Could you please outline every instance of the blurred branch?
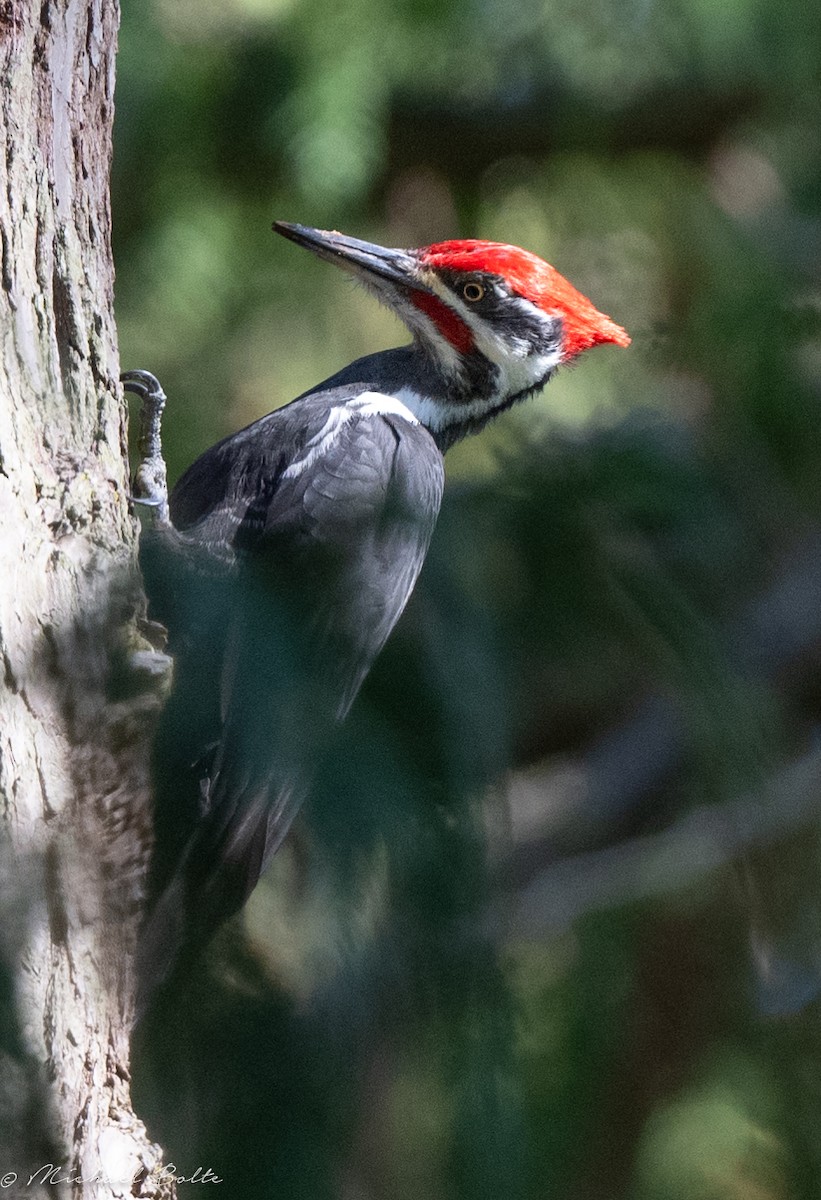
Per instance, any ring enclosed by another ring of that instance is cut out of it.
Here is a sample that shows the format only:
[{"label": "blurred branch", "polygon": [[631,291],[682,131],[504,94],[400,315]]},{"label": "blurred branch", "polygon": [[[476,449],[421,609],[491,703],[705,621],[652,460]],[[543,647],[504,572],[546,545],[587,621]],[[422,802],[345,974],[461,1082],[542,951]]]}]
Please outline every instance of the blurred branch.
[{"label": "blurred branch", "polygon": [[[508,904],[503,903],[505,936],[544,935],[546,931],[565,929],[582,914],[662,894],[693,884],[706,873],[733,862],[745,851],[781,838],[821,816],[821,750],[814,750],[779,772],[763,790],[723,804],[698,806],[661,833],[637,838],[603,849],[566,858],[540,872],[531,882],[511,893]],[[497,900],[489,924],[499,923]]]},{"label": "blurred branch", "polygon": [[484,105],[459,105],[449,98],[421,101],[409,95],[394,101],[388,138],[391,155],[388,174],[416,166],[432,167],[462,183],[511,153],[540,159],[560,151],[603,153],[609,156],[632,151],[660,150],[695,159],[701,159],[729,126],[754,113],[762,101],[762,94],[748,85],[729,86],[725,89],[709,89],[685,79],[657,88],[620,107],[598,104],[572,87],[554,85],[518,103],[498,99]]},{"label": "blurred branch", "polygon": [[[513,812],[523,813],[530,831],[513,850],[502,872],[507,885],[521,888],[532,875],[559,859],[607,839],[624,823],[646,809],[668,783],[690,751],[685,716],[672,698],[656,694],[645,697],[632,716],[602,735],[572,769],[562,768],[570,783],[557,789],[555,773],[514,777],[510,799]],[[793,696],[806,678],[814,652],[821,646],[821,534],[816,533],[791,554],[778,577],[727,632],[724,639],[729,668],[749,677],[758,678]]]}]

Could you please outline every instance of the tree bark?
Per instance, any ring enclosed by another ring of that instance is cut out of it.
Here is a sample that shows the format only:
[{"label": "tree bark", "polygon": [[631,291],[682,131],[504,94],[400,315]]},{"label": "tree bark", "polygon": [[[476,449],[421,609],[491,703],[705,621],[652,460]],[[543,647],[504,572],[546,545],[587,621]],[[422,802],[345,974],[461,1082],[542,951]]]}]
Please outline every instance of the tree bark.
[{"label": "tree bark", "polygon": [[0,134],[3,144],[0,186],[0,808],[4,826],[0,860],[0,1195],[170,1196],[171,1188],[158,1171],[159,1153],[130,1107],[128,1059],[132,996],[130,966],[149,840],[148,748],[159,700],[134,669],[140,596],[134,562],[136,527],[127,505],[126,411],[119,386],[110,237],[109,180],[118,4],[112,0],[0,0]]}]

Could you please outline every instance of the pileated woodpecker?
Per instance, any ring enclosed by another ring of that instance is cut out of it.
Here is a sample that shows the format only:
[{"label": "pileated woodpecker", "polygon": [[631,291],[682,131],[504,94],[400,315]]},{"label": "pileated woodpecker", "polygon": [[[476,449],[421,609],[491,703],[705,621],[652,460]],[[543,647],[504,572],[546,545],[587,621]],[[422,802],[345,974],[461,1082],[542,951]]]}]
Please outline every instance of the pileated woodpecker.
[{"label": "pileated woodpecker", "polygon": [[[278,847],[311,783],[314,768],[410,597],[426,553],[443,495],[443,453],[458,440],[545,385],[560,365],[600,342],[628,346],[630,337],[541,258],[513,246],[479,241],[449,241],[414,250],[388,249],[339,234],[277,221],[275,231],[352,273],[405,322],[414,338],[410,345],[361,358],[303,395],[212,447],[187,470],[173,490],[166,519],[164,475],[141,498],[156,505],[160,517],[142,539],[141,558],[152,614],[167,625],[176,677],[157,743],[157,845],[150,879],[150,905],[138,953],[142,1003],[169,973],[183,946],[200,948],[219,923],[242,905]],[[125,387],[145,393],[155,381],[144,372],[124,375]],[[155,468],[159,444],[142,447]],[[155,433],[163,395],[155,389]]]}]

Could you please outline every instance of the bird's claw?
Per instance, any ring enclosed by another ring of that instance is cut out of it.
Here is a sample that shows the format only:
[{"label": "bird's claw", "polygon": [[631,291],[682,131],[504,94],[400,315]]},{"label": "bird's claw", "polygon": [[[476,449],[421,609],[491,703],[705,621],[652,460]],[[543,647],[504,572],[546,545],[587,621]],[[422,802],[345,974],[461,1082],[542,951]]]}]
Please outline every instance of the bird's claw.
[{"label": "bird's claw", "polygon": [[152,511],[155,525],[169,524],[169,516],[166,468],[161,445],[161,419],[167,398],[157,378],[146,370],[131,370],[121,374],[120,379],[125,390],[138,395],[141,399],[138,446],[140,458],[133,480],[131,502],[148,508]]},{"label": "bird's claw", "polygon": [[124,389],[138,395],[142,398],[151,400],[157,403],[164,404],[167,398],[156,376],[145,370],[136,369],[121,373],[120,380]]},{"label": "bird's claw", "polygon": [[133,494],[129,494],[127,498],[130,504],[137,505],[149,508],[158,508],[167,502],[167,498],[160,497],[140,496]]}]

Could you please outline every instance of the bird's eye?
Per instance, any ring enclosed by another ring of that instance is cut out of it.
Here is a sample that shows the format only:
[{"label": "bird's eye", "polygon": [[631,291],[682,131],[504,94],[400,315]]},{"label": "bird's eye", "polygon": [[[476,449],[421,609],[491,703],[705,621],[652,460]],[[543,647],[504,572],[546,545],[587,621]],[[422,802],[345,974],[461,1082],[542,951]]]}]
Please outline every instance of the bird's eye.
[{"label": "bird's eye", "polygon": [[469,281],[463,285],[462,294],[465,300],[471,303],[476,303],[484,298],[486,291],[485,287],[480,283],[476,281]]}]

